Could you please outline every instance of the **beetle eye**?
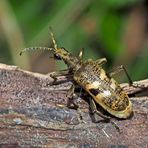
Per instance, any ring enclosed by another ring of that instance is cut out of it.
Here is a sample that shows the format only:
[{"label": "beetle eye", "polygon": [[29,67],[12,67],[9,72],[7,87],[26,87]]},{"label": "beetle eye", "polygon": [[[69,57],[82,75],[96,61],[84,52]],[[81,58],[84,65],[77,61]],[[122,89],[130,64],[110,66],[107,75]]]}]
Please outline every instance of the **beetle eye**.
[{"label": "beetle eye", "polygon": [[60,56],[56,54],[54,54],[54,58],[57,60],[62,60]]}]

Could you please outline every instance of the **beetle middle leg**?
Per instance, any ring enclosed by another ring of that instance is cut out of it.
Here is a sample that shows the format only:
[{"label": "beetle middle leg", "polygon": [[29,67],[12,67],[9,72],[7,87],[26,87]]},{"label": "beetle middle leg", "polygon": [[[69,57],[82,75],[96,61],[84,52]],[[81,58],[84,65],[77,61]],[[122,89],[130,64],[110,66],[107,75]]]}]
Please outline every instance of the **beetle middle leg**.
[{"label": "beetle middle leg", "polygon": [[76,94],[74,93],[75,89],[75,85],[73,83],[72,85],[68,91],[66,95],[66,96],[68,99],[67,105],[66,106],[64,105],[59,105],[57,106],[62,106],[63,108],[66,107],[74,109],[78,109],[78,105],[74,102],[76,98],[77,99],[78,98]]},{"label": "beetle middle leg", "polygon": [[90,107],[93,114],[95,114],[95,113],[104,119],[105,119],[105,121],[109,122],[119,131],[117,132],[121,132],[119,127],[115,122],[111,120],[111,118],[105,115],[98,111],[96,105],[94,101],[91,97],[89,97]]},{"label": "beetle middle leg", "polygon": [[81,109],[80,109],[78,104],[75,102],[79,97],[79,95],[75,93],[74,94],[75,90],[76,87],[73,83],[67,94],[68,100],[68,104],[66,105],[70,108],[76,109],[78,111],[79,117],[78,119],[83,122],[84,122],[82,117],[82,113]]},{"label": "beetle middle leg", "polygon": [[104,65],[107,61],[107,59],[105,58],[101,58],[95,61],[95,63],[99,66],[100,66]]},{"label": "beetle middle leg", "polygon": [[[67,98],[69,99],[68,102],[67,106],[71,108],[73,108],[78,109],[78,105],[74,102],[77,97],[78,96],[74,93],[75,89],[75,85],[73,83],[72,85],[68,91],[67,94]],[[71,106],[72,104],[73,106],[74,107]]]}]

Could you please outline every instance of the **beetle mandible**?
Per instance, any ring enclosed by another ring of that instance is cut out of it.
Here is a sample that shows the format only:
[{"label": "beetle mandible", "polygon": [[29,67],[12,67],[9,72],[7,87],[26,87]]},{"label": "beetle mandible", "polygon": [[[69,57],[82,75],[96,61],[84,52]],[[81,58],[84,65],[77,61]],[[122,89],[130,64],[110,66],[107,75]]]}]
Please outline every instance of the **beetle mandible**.
[{"label": "beetle mandible", "polygon": [[[96,107],[96,103],[98,104],[111,115],[116,117],[125,119],[131,116],[133,111],[132,108],[132,104],[128,96],[123,90],[120,86],[119,83],[112,78],[112,75],[117,73],[122,70],[124,70],[126,74],[130,84],[132,84],[132,81],[129,76],[126,70],[123,66],[118,67],[109,73],[105,73],[107,72],[101,67],[107,62],[106,58],[102,58],[95,61],[89,59],[85,61],[82,60],[83,52],[83,50],[80,50],[79,56],[75,56],[70,53],[64,48],[58,48],[53,34],[51,31],[51,36],[53,43],[54,47],[53,48],[43,47],[32,47],[23,49],[20,53],[20,55],[24,52],[30,50],[45,50],[52,51],[54,54],[54,58],[59,60],[63,60],[68,67],[69,68],[65,71],[61,71],[60,73],[55,73],[55,74],[51,76],[56,80],[56,76],[71,73],[73,78],[74,82],[84,89],[89,95],[90,106],[92,111],[105,119],[109,119],[111,118],[107,116],[98,111]],[[75,85],[72,85],[70,93],[71,99],[73,96]]]}]

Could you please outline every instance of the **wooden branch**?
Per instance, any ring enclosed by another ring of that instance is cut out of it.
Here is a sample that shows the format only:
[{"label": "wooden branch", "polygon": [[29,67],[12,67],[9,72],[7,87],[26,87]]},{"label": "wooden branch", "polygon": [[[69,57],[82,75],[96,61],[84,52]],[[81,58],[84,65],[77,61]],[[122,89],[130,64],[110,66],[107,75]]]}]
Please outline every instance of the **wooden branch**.
[{"label": "wooden branch", "polygon": [[[121,130],[121,134],[111,123],[98,122],[100,123],[94,123],[92,115],[89,114],[89,107],[87,99],[78,98],[78,103],[80,107],[82,117],[82,121],[80,117],[80,112],[74,109],[66,108],[67,102],[66,94],[72,83],[71,81],[65,82],[68,80],[63,76],[59,78],[59,84],[55,85],[51,85],[53,80],[48,74],[46,75],[25,71],[15,66],[9,66],[4,64],[0,64],[0,142],[1,146],[28,147],[97,147],[135,147],[148,147],[148,79],[136,82],[135,86],[136,85],[140,85],[140,87],[131,87],[127,84],[122,84],[122,86],[125,90],[131,97],[131,102],[132,100],[134,111],[135,109],[134,115],[132,118],[125,120],[113,119],[117,124]],[[139,96],[132,97],[136,94]],[[100,121],[101,119],[99,116],[98,118]]]}]

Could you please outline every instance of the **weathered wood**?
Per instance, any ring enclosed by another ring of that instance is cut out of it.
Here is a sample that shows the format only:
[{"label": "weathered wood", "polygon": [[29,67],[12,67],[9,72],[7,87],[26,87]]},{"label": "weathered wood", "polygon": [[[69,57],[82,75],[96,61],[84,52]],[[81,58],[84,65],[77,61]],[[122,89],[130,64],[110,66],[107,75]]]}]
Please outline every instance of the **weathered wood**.
[{"label": "weathered wood", "polygon": [[[148,147],[148,79],[141,81],[136,82],[136,84],[142,85],[142,88],[138,87],[131,87],[127,84],[122,84],[122,86],[125,90],[131,97],[131,101],[132,101],[135,112],[133,117],[127,120],[113,119],[117,124],[120,127],[121,133],[110,123],[106,123],[102,122],[96,123],[93,122],[93,118],[91,114],[89,114],[89,106],[86,98],[80,98],[76,101],[80,105],[81,115],[80,117],[80,112],[74,109],[66,108],[67,102],[66,94],[72,83],[70,81],[66,82],[65,80],[67,80],[64,76],[59,78],[59,84],[50,86],[54,80],[48,75],[50,74],[45,75],[26,71],[22,70],[15,66],[9,66],[4,64],[0,64],[0,144],[4,146],[23,147],[59,147],[105,147],[109,148],[118,147],[132,147],[137,148],[141,147],[144,148]],[[134,94],[139,95],[135,97]],[[101,119],[99,116],[98,118],[100,121]],[[61,106],[65,104],[65,107]]]}]

